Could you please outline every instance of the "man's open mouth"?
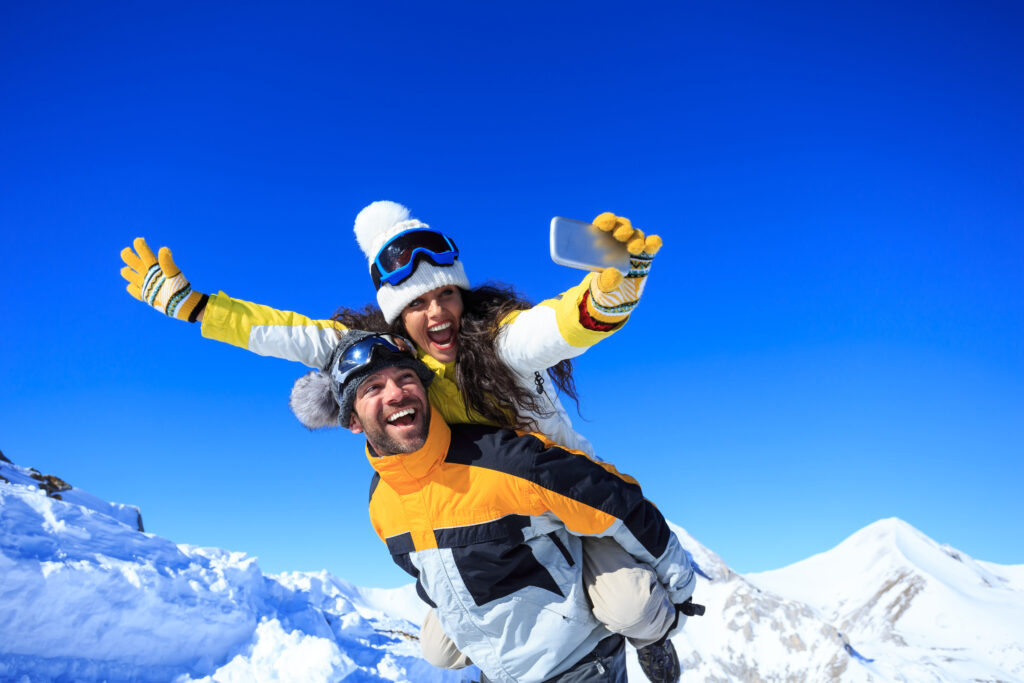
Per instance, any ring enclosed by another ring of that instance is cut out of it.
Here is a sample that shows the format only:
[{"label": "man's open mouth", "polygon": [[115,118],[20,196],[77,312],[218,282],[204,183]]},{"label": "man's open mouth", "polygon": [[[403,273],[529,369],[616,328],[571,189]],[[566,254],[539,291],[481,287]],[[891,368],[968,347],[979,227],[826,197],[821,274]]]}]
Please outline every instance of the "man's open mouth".
[{"label": "man's open mouth", "polygon": [[410,407],[398,411],[394,413],[386,418],[387,423],[396,426],[408,426],[413,424],[416,419],[416,410]]}]

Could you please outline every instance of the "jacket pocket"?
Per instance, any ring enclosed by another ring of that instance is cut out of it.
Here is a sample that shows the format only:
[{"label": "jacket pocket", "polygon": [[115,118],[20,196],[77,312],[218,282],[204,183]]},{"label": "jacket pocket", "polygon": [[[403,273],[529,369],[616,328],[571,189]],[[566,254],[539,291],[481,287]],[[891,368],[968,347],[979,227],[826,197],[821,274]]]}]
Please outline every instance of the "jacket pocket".
[{"label": "jacket pocket", "polygon": [[545,535],[550,539],[566,561],[569,567],[573,567],[575,563],[569,551],[558,536],[557,533],[552,531]]}]

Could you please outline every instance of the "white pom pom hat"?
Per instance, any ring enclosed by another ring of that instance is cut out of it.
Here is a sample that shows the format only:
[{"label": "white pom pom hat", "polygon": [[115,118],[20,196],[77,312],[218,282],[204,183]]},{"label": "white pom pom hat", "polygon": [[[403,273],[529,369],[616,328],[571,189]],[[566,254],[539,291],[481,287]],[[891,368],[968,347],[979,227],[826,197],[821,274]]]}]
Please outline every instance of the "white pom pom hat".
[{"label": "white pom pom hat", "polygon": [[[469,290],[469,283],[462,262],[457,258],[451,265],[441,266],[424,259],[419,260],[412,275],[395,286],[382,282],[377,291],[378,304],[386,319],[390,323],[397,319],[406,306],[420,296],[436,288],[451,285]],[[409,208],[391,201],[376,201],[363,208],[355,219],[354,231],[359,245],[371,265],[382,247],[394,236],[412,229],[429,229],[429,225],[411,217]]]}]

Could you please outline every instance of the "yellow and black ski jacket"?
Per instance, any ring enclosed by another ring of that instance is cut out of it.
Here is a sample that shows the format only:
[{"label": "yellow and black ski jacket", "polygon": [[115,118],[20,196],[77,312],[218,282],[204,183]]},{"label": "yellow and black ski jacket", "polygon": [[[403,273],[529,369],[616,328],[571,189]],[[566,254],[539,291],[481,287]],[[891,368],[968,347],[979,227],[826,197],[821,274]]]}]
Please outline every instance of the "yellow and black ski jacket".
[{"label": "yellow and black ski jacket", "polygon": [[639,561],[651,566],[675,603],[682,604],[693,592],[696,578],[684,550],[658,510],[644,498],[639,484],[610,465],[552,443],[543,436],[482,425],[448,425],[434,409],[425,446],[411,454],[379,456],[367,445],[367,457],[375,471],[369,501],[371,522],[398,565],[416,578],[419,595],[434,607],[446,635],[495,682],[543,681],[571,667],[610,634],[592,613],[583,586],[581,536],[610,536]]}]

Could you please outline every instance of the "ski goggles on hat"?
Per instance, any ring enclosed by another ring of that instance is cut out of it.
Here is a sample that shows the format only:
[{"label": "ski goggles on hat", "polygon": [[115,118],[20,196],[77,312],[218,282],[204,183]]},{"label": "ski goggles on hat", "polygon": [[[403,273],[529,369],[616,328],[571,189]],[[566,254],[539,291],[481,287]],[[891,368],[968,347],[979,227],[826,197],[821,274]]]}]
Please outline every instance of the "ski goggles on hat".
[{"label": "ski goggles on hat", "polygon": [[371,275],[376,289],[380,289],[382,283],[394,286],[411,276],[420,258],[426,258],[438,266],[451,266],[459,255],[459,251],[452,239],[437,231],[426,229],[413,229],[398,234],[387,242],[379,251],[371,266]]},{"label": "ski goggles on hat", "polygon": [[376,354],[380,352],[387,352],[407,355],[412,358],[417,358],[415,346],[412,342],[404,337],[394,334],[378,334],[358,341],[346,349],[334,363],[331,372],[332,379],[340,385],[344,385],[345,381],[355,372],[363,368],[372,362]]}]

